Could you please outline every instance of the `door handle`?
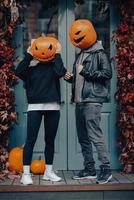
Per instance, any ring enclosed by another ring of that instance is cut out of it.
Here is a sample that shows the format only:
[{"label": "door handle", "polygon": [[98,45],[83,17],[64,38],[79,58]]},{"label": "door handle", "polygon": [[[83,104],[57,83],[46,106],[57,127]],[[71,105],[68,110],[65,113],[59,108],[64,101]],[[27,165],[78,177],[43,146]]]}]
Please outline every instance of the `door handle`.
[{"label": "door handle", "polygon": [[65,101],[63,99],[61,102],[61,105],[65,104]]}]

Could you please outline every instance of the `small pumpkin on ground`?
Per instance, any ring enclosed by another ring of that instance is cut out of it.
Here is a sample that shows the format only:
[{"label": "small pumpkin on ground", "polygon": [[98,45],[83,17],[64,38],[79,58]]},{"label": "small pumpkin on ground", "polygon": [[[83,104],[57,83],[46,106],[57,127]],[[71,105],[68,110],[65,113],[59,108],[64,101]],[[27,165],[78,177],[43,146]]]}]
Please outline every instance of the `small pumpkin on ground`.
[{"label": "small pumpkin on ground", "polygon": [[45,160],[41,160],[41,158],[40,156],[38,160],[33,160],[31,163],[31,164],[30,168],[32,173],[36,175],[37,174],[43,174],[45,170],[46,166],[45,168]]},{"label": "small pumpkin on ground", "polygon": [[10,171],[14,171],[18,173],[19,173],[23,171],[23,146],[19,147],[16,147],[12,149],[9,153],[9,159],[8,157],[9,165],[9,169]]}]

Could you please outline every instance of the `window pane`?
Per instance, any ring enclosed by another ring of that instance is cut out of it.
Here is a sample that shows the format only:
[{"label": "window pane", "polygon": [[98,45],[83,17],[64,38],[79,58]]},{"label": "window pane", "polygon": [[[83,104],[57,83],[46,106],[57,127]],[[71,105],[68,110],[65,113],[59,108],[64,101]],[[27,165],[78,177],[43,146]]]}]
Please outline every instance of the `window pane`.
[{"label": "window pane", "polygon": [[44,0],[34,0],[27,2],[27,1],[23,4],[24,16],[24,49],[26,49],[28,47],[31,40],[32,39],[37,37],[43,34],[51,34],[56,36],[57,38],[58,36],[58,14],[59,10],[58,7],[59,7],[58,0],[48,0],[50,1]]},{"label": "window pane", "polygon": [[104,47],[107,52],[109,53],[110,43],[110,10],[109,1],[101,0],[102,1],[94,0],[76,0],[75,3],[75,11],[74,9],[75,15],[75,19],[88,19],[92,21],[97,32],[98,38],[98,40],[101,40]]}]

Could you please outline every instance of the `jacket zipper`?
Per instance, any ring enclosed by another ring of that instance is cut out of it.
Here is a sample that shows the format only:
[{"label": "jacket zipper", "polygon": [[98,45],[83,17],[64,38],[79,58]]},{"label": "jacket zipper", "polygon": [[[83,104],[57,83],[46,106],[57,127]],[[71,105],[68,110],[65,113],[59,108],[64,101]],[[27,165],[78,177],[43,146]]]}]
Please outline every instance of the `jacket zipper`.
[{"label": "jacket zipper", "polygon": [[80,99],[84,99],[83,96],[83,92],[85,84],[85,79],[84,77],[83,88],[82,86],[81,96],[82,98]]}]

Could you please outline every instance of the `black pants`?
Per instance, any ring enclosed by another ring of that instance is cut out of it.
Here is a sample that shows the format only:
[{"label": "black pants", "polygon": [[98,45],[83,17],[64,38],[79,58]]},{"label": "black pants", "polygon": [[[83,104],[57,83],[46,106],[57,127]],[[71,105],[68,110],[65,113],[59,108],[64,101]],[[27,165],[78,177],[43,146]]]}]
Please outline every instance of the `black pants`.
[{"label": "black pants", "polygon": [[45,138],[44,136],[45,142],[45,158],[46,164],[51,164],[53,163],[54,153],[54,142],[58,127],[60,116],[60,111],[29,111],[27,115],[27,137],[26,142],[24,147],[23,158],[23,164],[26,165],[30,165],[32,158],[33,149],[37,138],[43,115],[44,117],[45,136]]}]

